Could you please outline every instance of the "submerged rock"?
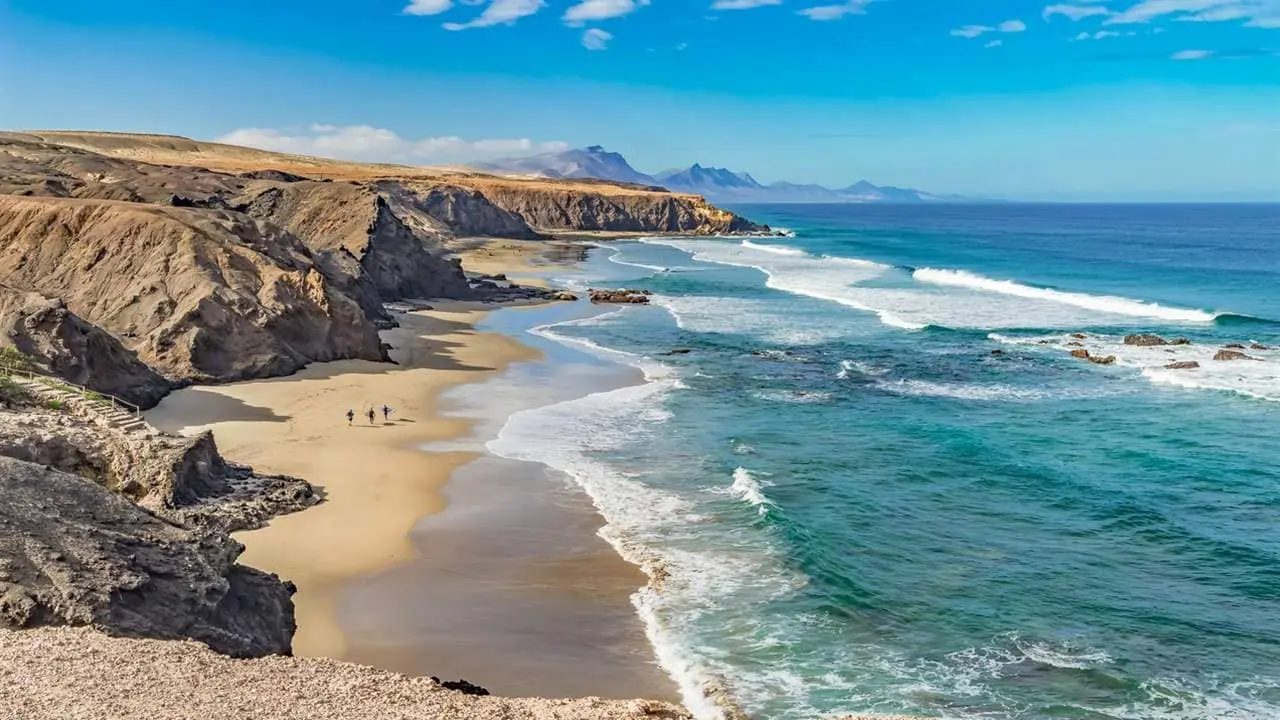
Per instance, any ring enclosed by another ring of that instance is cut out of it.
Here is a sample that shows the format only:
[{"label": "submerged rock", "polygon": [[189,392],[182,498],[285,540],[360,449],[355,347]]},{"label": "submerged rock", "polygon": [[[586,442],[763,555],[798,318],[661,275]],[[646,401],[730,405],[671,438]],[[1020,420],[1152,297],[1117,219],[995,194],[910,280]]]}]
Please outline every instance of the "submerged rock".
[{"label": "submerged rock", "polygon": [[1224,344],[1224,348],[1241,350],[1245,349],[1245,345],[1238,343],[1230,343],[1225,345]]},{"label": "submerged rock", "polygon": [[1168,364],[1164,366],[1167,369],[1195,369],[1200,367],[1199,363],[1195,361],[1179,361]]},{"label": "submerged rock", "polygon": [[1132,334],[1124,337],[1123,341],[1125,345],[1138,346],[1152,346],[1166,345],[1171,344],[1161,336],[1153,334]]}]

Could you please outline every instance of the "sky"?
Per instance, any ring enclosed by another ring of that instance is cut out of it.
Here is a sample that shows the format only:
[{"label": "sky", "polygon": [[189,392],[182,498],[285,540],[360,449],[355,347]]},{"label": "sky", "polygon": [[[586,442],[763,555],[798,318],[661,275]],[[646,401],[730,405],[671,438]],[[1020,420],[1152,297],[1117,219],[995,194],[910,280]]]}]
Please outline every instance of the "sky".
[{"label": "sky", "polygon": [[861,179],[943,193],[1060,201],[1280,200],[1280,0],[647,0],[225,0],[209,3],[78,0],[0,0],[0,128],[114,130],[164,133],[328,156],[429,165],[448,164],[597,144],[622,153],[642,172],[699,164],[749,172],[763,182],[782,180],[844,186]]}]

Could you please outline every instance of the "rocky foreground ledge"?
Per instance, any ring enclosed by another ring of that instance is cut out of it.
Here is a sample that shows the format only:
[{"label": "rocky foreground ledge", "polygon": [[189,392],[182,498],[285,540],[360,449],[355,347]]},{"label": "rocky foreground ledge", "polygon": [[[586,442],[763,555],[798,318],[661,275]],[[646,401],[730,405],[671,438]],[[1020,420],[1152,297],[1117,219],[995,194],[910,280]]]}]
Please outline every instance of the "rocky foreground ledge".
[{"label": "rocky foreground ledge", "polygon": [[636,718],[667,720],[690,717],[683,709],[666,703],[637,700],[506,698],[470,695],[449,689],[429,678],[415,678],[329,659],[275,656],[241,661],[214,653],[200,643],[112,638],[85,628],[44,628],[20,632],[0,631],[0,717],[33,720],[199,718],[203,720],[467,720],[486,718],[513,720],[617,720]]}]

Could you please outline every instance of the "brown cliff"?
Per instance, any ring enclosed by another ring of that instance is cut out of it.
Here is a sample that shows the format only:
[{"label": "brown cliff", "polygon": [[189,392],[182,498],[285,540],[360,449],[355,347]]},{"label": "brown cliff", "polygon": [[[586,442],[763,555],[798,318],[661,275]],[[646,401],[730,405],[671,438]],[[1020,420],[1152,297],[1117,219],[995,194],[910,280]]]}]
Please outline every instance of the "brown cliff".
[{"label": "brown cliff", "polygon": [[287,374],[310,362],[352,357],[382,360],[385,356],[374,329],[356,302],[329,284],[306,247],[290,236],[236,213],[168,207],[113,201],[0,196],[0,282],[23,288],[40,288],[42,293],[62,299],[74,313],[118,336],[139,358],[176,382],[222,381]]},{"label": "brown cliff", "polygon": [[108,332],[78,317],[68,309],[63,301],[28,292],[0,283],[0,346],[12,346],[29,358],[38,369],[99,392],[119,397],[143,408],[151,408],[170,391],[171,384],[141,361]]}]

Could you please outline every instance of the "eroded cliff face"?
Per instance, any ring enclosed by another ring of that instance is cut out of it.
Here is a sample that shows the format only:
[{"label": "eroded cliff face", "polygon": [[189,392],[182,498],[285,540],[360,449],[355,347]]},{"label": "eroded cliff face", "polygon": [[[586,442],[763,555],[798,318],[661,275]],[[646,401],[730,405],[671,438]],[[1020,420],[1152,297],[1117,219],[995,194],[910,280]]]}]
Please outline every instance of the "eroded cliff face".
[{"label": "eroded cliff face", "polygon": [[122,398],[143,408],[153,407],[170,391],[171,383],[143,363],[113,335],[73,314],[63,301],[28,292],[0,283],[0,346],[11,345],[32,360],[39,369],[90,389]]},{"label": "eroded cliff face", "polygon": [[265,184],[249,188],[236,200],[238,209],[252,217],[282,227],[310,248],[329,277],[354,296],[370,315],[381,315],[381,303],[411,298],[460,298],[469,296],[468,284],[458,261],[447,258],[438,237],[443,227],[428,215],[394,211],[380,190],[368,184],[301,181],[284,184]]},{"label": "eroded cliff face", "polygon": [[239,657],[289,653],[295,627],[291,597],[294,588],[274,576],[234,563],[244,548],[225,534],[191,530],[164,520],[84,478],[0,455],[0,565],[0,626],[16,629],[52,625],[94,625],[116,636],[198,640],[221,653]]},{"label": "eroded cliff face", "polygon": [[288,374],[310,362],[343,358],[386,359],[375,330],[356,301],[331,285],[317,266],[307,248],[291,236],[237,213],[94,200],[0,197],[0,282],[57,296],[77,315],[115,334],[139,358],[175,382],[221,381]]},{"label": "eroded cliff face", "polygon": [[494,205],[519,215],[540,231],[593,231],[710,234],[753,231],[761,227],[732,213],[711,206],[700,197],[648,191],[616,192],[605,190],[594,191],[585,189],[563,190],[545,183],[530,183],[525,186],[510,184],[489,184],[483,189],[486,196]]}]

